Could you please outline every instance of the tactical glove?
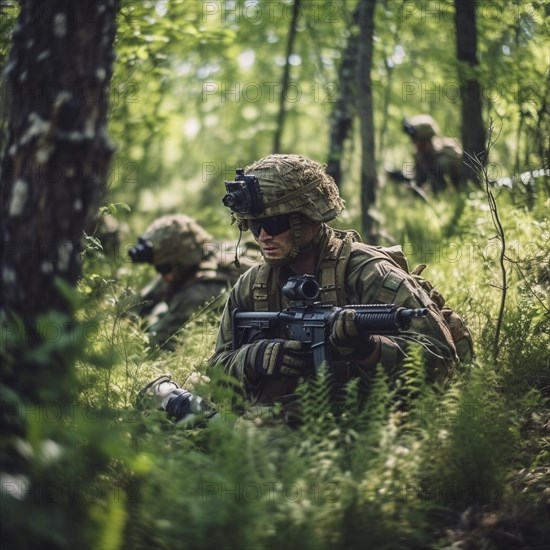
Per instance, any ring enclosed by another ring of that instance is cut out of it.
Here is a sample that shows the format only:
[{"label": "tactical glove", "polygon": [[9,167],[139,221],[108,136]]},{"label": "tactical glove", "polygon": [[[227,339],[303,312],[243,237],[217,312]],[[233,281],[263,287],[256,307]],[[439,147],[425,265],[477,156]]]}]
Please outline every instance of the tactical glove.
[{"label": "tactical glove", "polygon": [[375,349],[378,341],[370,334],[364,332],[360,333],[355,320],[356,316],[356,311],[352,309],[341,309],[335,315],[332,322],[332,329],[329,339],[332,344],[345,359],[357,360],[367,358]]},{"label": "tactical glove", "polygon": [[272,340],[260,340],[251,345],[247,355],[247,369],[251,378],[266,377],[277,378],[283,375],[288,376],[301,376],[307,365],[306,358],[306,353],[302,351],[303,345],[301,341],[293,340],[274,339]]}]

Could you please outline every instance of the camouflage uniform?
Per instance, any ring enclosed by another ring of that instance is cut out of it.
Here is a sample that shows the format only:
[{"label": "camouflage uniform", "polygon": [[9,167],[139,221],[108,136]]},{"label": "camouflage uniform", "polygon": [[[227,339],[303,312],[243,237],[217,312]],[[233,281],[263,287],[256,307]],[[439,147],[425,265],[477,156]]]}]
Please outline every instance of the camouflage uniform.
[{"label": "camouflage uniform", "polygon": [[155,266],[170,265],[175,276],[173,282],[168,283],[159,275],[140,292],[140,302],[137,313],[146,320],[146,330],[152,343],[166,350],[172,350],[176,347],[172,336],[178,332],[195,312],[229,287],[233,281],[229,272],[221,269],[213,254],[206,253],[206,243],[212,242],[212,237],[194,220],[184,215],[168,215],[155,220],[147,229],[139,241],[150,245],[152,255],[144,260],[137,259],[133,261],[147,261]]},{"label": "camouflage uniform", "polygon": [[404,127],[414,140],[432,141],[433,151],[423,151],[417,150],[414,156],[415,164],[415,183],[421,186],[428,183],[436,194],[450,185],[457,189],[461,184],[463,151],[454,139],[447,137],[440,137],[438,127],[434,119],[429,115],[416,115],[405,121]]},{"label": "camouflage uniform", "polygon": [[[356,232],[335,230],[323,223],[335,217],[344,207],[333,181],[318,164],[295,155],[271,155],[247,168],[246,172],[258,177],[263,196],[264,207],[259,218],[287,213],[293,218],[292,231],[299,233],[302,216],[312,221],[322,223],[320,231],[308,249],[314,251],[317,263],[315,275],[321,286],[321,300],[340,306],[349,304],[392,303],[411,308],[428,307],[429,316],[414,320],[412,329],[430,338],[432,350],[437,356],[427,354],[427,368],[432,379],[441,380],[449,374],[457,359],[456,350],[448,329],[440,313],[428,296],[405,270],[380,249],[361,243]],[[274,311],[289,306],[281,291],[288,278],[294,274],[285,262],[269,262],[253,267],[240,278],[231,292],[222,317],[214,355],[211,360],[211,365],[234,375],[241,383],[249,400],[253,403],[270,405],[291,400],[299,379],[295,376],[268,377],[251,379],[247,367],[250,361],[249,354],[254,344],[248,344],[232,351],[232,335],[231,312],[236,308],[247,310],[268,309]],[[379,337],[381,342],[381,364],[391,376],[396,374],[406,352],[406,346],[401,338]],[[356,362],[342,360],[331,366],[337,380],[344,382],[355,376],[367,375]],[[253,216],[232,212],[242,229],[246,229]],[[273,331],[262,336],[266,338],[286,338],[283,332]],[[313,364],[309,370],[304,372],[305,376],[313,376]]]}]

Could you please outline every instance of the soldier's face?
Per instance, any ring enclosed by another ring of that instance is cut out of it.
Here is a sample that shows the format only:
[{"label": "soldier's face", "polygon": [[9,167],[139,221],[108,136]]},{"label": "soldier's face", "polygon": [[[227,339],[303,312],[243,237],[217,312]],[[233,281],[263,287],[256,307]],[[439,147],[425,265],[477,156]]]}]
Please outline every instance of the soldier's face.
[{"label": "soldier's face", "polygon": [[160,274],[165,283],[170,284],[174,282],[176,275],[173,266],[167,263],[165,264],[155,265],[155,270]]},{"label": "soldier's face", "polygon": [[431,153],[434,149],[433,144],[431,139],[430,139],[413,138],[413,142],[416,147],[417,151],[422,154],[429,153]]},{"label": "soldier's face", "polygon": [[292,249],[292,234],[291,230],[287,230],[274,236],[268,234],[262,226],[260,233],[256,238],[256,239],[260,247],[265,258],[270,259],[282,259],[289,255]]},{"label": "soldier's face", "polygon": [[[258,235],[255,237],[261,249],[263,254],[266,259],[275,260],[284,259],[291,253],[293,246],[293,241],[292,230],[286,230],[273,236],[266,232],[263,226]],[[313,239],[319,230],[320,225],[316,224],[312,225],[308,224],[304,224],[302,228],[302,246],[308,245]]]},{"label": "soldier's face", "polygon": [[168,272],[170,273],[166,273],[162,274],[162,278],[166,284],[171,284],[175,282],[175,273],[173,272]]}]

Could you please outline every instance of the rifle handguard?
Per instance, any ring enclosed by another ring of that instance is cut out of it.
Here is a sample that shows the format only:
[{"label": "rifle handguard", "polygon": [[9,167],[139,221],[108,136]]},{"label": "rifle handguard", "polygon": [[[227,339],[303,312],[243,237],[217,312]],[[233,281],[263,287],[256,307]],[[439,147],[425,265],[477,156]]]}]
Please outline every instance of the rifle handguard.
[{"label": "rifle handguard", "polygon": [[370,332],[378,334],[383,334],[385,333],[394,334],[396,329],[403,330],[407,330],[410,326],[412,319],[427,316],[428,311],[427,308],[419,308],[414,309],[400,308],[392,312],[382,313],[356,312],[355,322],[360,332]]}]

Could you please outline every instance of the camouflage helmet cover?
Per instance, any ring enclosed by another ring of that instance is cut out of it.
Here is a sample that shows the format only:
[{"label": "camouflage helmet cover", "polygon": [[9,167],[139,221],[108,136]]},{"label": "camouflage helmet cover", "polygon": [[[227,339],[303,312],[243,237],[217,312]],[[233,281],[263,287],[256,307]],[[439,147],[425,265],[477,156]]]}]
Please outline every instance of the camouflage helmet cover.
[{"label": "camouflage helmet cover", "polygon": [[262,195],[262,212],[257,216],[232,212],[238,220],[249,219],[257,217],[267,217],[292,213],[300,213],[313,222],[324,222],[335,218],[344,209],[344,202],[340,197],[338,189],[333,179],[327,174],[323,165],[302,156],[290,154],[272,154],[254,162],[245,168],[245,174],[255,175],[258,179]]},{"label": "camouflage helmet cover", "polygon": [[167,215],[157,219],[146,229],[143,238],[151,243],[153,250],[153,265],[159,265],[168,263],[188,267],[197,265],[203,260],[203,244],[213,238],[193,219],[182,214]]},{"label": "camouflage helmet cover", "polygon": [[406,128],[414,128],[414,137],[417,137],[421,139],[429,139],[439,134],[439,128],[436,122],[432,116],[427,114],[420,114],[411,117],[405,120],[405,130],[410,131]]}]

